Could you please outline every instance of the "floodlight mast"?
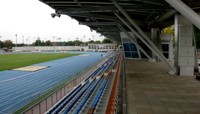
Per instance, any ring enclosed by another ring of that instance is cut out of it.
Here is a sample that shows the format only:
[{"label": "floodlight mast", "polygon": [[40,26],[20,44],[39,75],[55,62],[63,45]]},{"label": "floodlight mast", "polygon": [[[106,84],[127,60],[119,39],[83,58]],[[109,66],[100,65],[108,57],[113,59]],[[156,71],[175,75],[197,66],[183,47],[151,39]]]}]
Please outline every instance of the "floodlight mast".
[{"label": "floodlight mast", "polygon": [[16,38],[16,48],[17,46],[17,34],[15,34]]}]

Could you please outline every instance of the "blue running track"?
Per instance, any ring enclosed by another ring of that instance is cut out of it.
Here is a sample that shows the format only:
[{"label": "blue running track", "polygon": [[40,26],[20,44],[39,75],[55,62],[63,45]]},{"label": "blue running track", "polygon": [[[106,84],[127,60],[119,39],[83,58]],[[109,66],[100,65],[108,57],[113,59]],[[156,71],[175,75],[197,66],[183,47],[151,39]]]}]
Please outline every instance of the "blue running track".
[{"label": "blue running track", "polygon": [[102,59],[101,54],[101,53],[90,52],[86,52],[82,54],[87,54],[90,56],[77,56],[51,61],[38,64],[34,64],[34,65],[39,66],[49,66],[48,68],[41,70],[33,72],[14,71],[10,70],[0,72],[0,114],[9,114],[13,112],[17,109],[26,104],[40,95],[46,92],[57,85],[69,79],[74,75],[79,72]]}]

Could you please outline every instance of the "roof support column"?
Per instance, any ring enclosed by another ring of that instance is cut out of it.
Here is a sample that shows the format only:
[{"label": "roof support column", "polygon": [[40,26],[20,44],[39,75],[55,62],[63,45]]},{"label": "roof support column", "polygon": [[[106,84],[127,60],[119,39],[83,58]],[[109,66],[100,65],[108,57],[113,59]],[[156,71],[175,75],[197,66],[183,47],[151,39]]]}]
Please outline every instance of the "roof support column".
[{"label": "roof support column", "polygon": [[187,19],[198,28],[200,29],[200,16],[194,11],[184,3],[180,0],[164,0],[168,3],[179,12]]},{"label": "roof support column", "polygon": [[176,74],[176,69],[169,63],[164,56],[160,51],[153,43],[150,39],[141,29],[133,20],[126,12],[115,0],[111,0],[113,3],[122,13],[130,22],[137,30],[140,34],[140,35],[135,31],[138,35],[136,35],[140,37],[137,37],[141,39],[139,40],[143,40],[143,43],[147,41],[149,43],[144,44],[154,53],[164,62],[165,62],[165,63],[169,69],[170,69],[169,74]]},{"label": "roof support column", "polygon": [[176,15],[175,16],[175,36],[176,42],[175,47],[175,65],[180,72],[179,74],[182,76],[192,76],[194,75],[195,57],[195,52],[194,39],[193,28],[192,23],[191,23],[185,18],[182,15],[178,14]]},{"label": "roof support column", "polygon": [[[137,47],[150,61],[151,59],[151,58],[143,49],[137,42],[137,40],[133,37],[120,25],[118,25],[118,27],[121,31],[125,33],[125,34]],[[141,57],[140,52],[138,52],[138,53]]]},{"label": "roof support column", "polygon": [[[160,29],[158,28],[151,28],[151,38],[152,42],[156,45],[159,50],[162,51],[161,43],[160,34]],[[154,58],[157,62],[160,61],[158,57],[153,53],[152,54],[152,58]]]}]

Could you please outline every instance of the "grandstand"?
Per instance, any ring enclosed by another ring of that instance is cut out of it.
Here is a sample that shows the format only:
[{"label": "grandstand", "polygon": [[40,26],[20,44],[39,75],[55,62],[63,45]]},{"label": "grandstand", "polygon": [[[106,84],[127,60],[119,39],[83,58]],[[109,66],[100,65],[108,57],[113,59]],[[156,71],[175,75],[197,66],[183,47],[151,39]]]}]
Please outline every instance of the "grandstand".
[{"label": "grandstand", "polygon": [[[37,100],[24,110],[15,112],[15,114],[98,114],[117,114],[115,113],[124,114],[190,114],[200,114],[200,82],[195,79],[200,79],[197,55],[197,51],[194,37],[194,26],[200,29],[200,0],[109,0],[111,1],[104,0],[39,0],[48,5],[56,11],[50,15],[54,18],[56,16],[67,15],[75,19],[80,23],[88,26],[122,46],[122,50],[118,50],[103,56],[99,53],[91,52],[81,56],[71,58],[65,61],[61,60],[55,61],[48,63],[40,63],[50,65],[47,72],[42,69],[40,73],[32,75],[33,77],[26,76],[26,72],[12,72],[8,79],[0,79],[0,85],[5,83],[5,86],[0,86],[0,90],[4,90],[0,94],[0,113],[12,112],[14,109],[18,109],[28,103],[32,97],[30,95],[36,96],[38,91],[45,93],[50,88],[54,87],[58,84],[63,83],[61,86],[41,99]],[[160,32],[166,27],[174,25],[174,36]],[[34,47],[35,51],[46,50],[44,47]],[[100,47],[91,44],[89,48],[95,49]],[[21,81],[24,85],[14,85]],[[10,95],[5,96],[10,93],[6,91],[7,88],[11,90]],[[83,50],[79,47],[71,50]],[[46,47],[51,51],[56,51],[52,48]],[[57,47],[61,52],[63,47]],[[30,85],[38,86],[38,88],[34,88]],[[19,102],[14,99],[11,98],[18,98]],[[51,79],[53,80],[43,81],[46,79]],[[22,75],[27,77],[21,78]],[[26,98],[26,102],[22,101]]]},{"label": "grandstand", "polygon": [[[107,101],[113,98],[112,94],[117,94],[115,93],[109,94],[111,90],[118,92],[117,91],[115,87],[118,83],[118,73],[112,71],[112,69],[117,69],[117,72],[119,72],[119,70],[121,59],[121,55],[118,56],[111,57],[108,61],[107,61],[98,69],[93,73],[86,79],[81,83],[72,91],[69,93],[62,99],[50,109],[45,113],[48,114],[59,114],[57,113],[69,114],[74,113],[72,114],[77,114],[81,113],[84,114],[89,113],[87,114],[100,113],[105,113],[107,107],[111,108],[115,108],[117,104],[114,103],[112,107],[109,106]],[[113,112],[107,112],[109,113],[113,113],[117,110],[113,110]],[[118,100],[116,96],[114,101]],[[110,102],[108,103],[112,103],[114,102]]]},{"label": "grandstand", "polygon": [[[34,106],[35,105],[38,106],[38,103],[41,107],[39,108],[42,112],[47,110],[62,98],[82,81],[94,70],[100,66],[106,59],[108,59],[111,53],[83,52],[82,56],[78,56],[51,61],[32,65],[33,66],[48,66],[48,68],[35,71],[31,71],[27,72],[27,71],[12,70],[0,71],[0,91],[1,89],[0,98],[1,103],[0,106],[0,113],[12,113],[31,102],[34,101],[30,108],[25,108],[30,111],[33,107],[33,112],[37,114],[37,107],[36,110]],[[36,98],[40,98],[39,102],[35,102]],[[21,114],[24,111],[20,111]],[[100,55],[104,55],[103,57]],[[41,96],[45,95],[45,97]],[[19,113],[18,111],[15,113]],[[57,89],[54,88],[57,87]]]},{"label": "grandstand", "polygon": [[[72,80],[71,90],[68,90],[68,91],[65,95],[61,97],[55,102],[49,99],[49,98],[54,99],[54,95],[51,95],[27,109],[20,113],[29,114],[36,114],[34,113],[43,114],[41,113],[50,114],[72,114],[70,113],[78,114],[82,113],[83,114],[87,113],[89,114],[98,113],[96,114],[107,113],[113,113],[118,112],[116,108],[118,104],[118,90],[121,66],[122,58],[122,56],[120,52],[115,52],[111,54],[106,56],[104,60],[95,68],[93,68],[92,72],[88,73],[84,76],[86,78],[80,78],[77,80]],[[61,88],[56,92],[55,91],[56,97],[62,93],[63,88],[67,88],[64,86]],[[44,109],[44,107],[49,107],[49,108]],[[68,82],[66,85],[69,86]],[[52,102],[50,107],[50,106],[50,102]]]}]

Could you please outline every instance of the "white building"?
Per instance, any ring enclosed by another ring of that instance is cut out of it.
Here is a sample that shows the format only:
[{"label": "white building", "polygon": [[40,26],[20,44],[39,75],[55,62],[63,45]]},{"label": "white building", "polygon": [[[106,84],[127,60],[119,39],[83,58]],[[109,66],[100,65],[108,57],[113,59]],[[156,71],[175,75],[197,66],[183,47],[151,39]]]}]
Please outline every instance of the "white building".
[{"label": "white building", "polygon": [[90,44],[87,46],[29,46],[17,47],[13,47],[12,50],[14,52],[31,52],[46,51],[50,52],[53,51],[100,51],[102,52],[111,51],[115,50],[117,45],[115,44]]},{"label": "white building", "polygon": [[88,44],[88,51],[101,51],[102,52],[107,51],[111,51],[116,50],[117,46],[117,44],[109,43],[105,44]]}]

